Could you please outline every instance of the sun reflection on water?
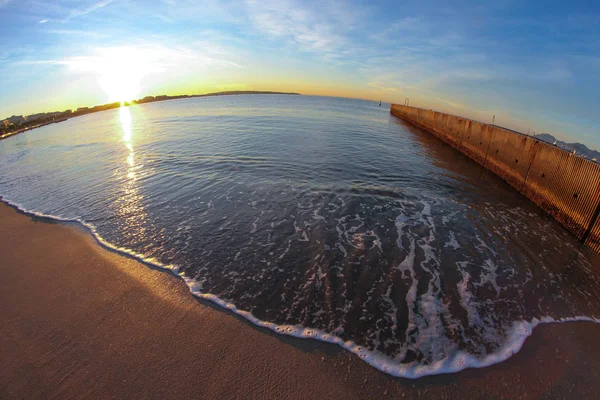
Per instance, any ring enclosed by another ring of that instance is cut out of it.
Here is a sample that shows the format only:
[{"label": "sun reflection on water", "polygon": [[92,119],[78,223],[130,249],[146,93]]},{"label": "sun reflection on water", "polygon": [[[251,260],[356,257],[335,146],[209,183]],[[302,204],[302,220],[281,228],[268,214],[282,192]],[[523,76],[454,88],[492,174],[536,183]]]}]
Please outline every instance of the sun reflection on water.
[{"label": "sun reflection on water", "polygon": [[127,158],[127,162],[129,166],[128,173],[128,178],[135,181],[135,154],[132,143],[132,120],[131,113],[129,107],[121,106],[119,114],[120,123],[123,134],[123,139],[125,143],[126,148],[129,150],[129,154]]},{"label": "sun reflection on water", "polygon": [[120,120],[121,128],[123,132],[123,139],[129,146],[132,138],[132,120],[131,113],[129,107],[121,106],[120,109]]},{"label": "sun reflection on water", "polygon": [[143,197],[136,182],[138,174],[142,167],[140,163],[136,163],[136,158],[134,148],[134,134],[132,114],[129,107],[122,106],[119,111],[119,122],[122,133],[122,139],[128,152],[124,168],[120,168],[117,173],[120,179],[123,183],[123,193],[116,202],[117,212],[127,223],[128,228],[122,234],[132,240],[136,240],[145,235],[145,223],[147,218],[143,203]]}]

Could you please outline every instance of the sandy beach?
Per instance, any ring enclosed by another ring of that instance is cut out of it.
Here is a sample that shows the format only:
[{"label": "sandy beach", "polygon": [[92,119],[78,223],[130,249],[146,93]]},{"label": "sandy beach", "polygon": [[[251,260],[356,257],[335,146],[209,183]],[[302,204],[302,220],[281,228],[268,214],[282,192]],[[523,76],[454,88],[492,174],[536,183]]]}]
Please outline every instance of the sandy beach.
[{"label": "sandy beach", "polygon": [[540,326],[521,351],[506,362],[491,367],[413,380],[396,379],[379,372],[337,346],[280,336],[252,325],[233,314],[192,296],[183,282],[170,273],[152,269],[134,260],[114,253],[99,246],[93,237],[81,228],[25,215],[1,203],[0,208],[0,286],[0,399],[93,398],[344,398],[596,398],[600,389],[600,325],[584,322]]}]

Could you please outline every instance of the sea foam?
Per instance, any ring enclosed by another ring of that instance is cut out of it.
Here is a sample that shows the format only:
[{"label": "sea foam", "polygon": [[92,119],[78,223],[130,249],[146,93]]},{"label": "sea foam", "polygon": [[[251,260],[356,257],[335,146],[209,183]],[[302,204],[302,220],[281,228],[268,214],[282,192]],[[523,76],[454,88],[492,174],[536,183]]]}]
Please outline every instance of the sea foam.
[{"label": "sea foam", "polygon": [[[215,304],[240,316],[257,326],[268,329],[276,333],[302,339],[312,339],[336,345],[354,354],[368,364],[380,371],[395,377],[411,379],[432,375],[455,373],[468,368],[478,368],[487,367],[505,361],[520,350],[528,337],[532,334],[534,328],[542,324],[562,323],[579,321],[600,323],[600,319],[586,316],[579,316],[564,318],[555,318],[547,316],[526,321],[514,321],[505,341],[499,349],[482,357],[477,357],[464,351],[456,350],[447,357],[431,364],[409,363],[399,363],[381,352],[369,350],[351,340],[346,340],[329,332],[300,325],[280,325],[257,318],[250,312],[240,309],[234,304],[209,293],[202,292],[202,284],[187,276],[178,266],[162,264],[155,259],[146,257],[129,249],[113,245],[99,235],[94,225],[80,219],[71,219],[29,210],[20,204],[0,196],[1,201],[25,214],[67,223],[77,223],[86,228],[101,246],[111,251],[136,259],[149,266],[165,270],[180,278],[186,284],[192,295]],[[407,301],[413,303],[416,299],[416,281],[412,275],[413,283],[407,295]],[[425,213],[421,213],[417,219],[422,221],[429,211],[427,204],[424,209]],[[399,269],[409,271],[414,275],[412,268],[400,265]],[[406,222],[399,218],[398,229],[402,229]],[[417,317],[413,314],[408,318],[414,322]],[[411,243],[411,253],[414,252],[414,243]],[[414,255],[408,257],[409,263]],[[422,325],[419,321],[412,324]],[[462,287],[462,294],[466,290]],[[464,300],[468,301],[466,294]],[[470,319],[475,317],[470,314]]]}]

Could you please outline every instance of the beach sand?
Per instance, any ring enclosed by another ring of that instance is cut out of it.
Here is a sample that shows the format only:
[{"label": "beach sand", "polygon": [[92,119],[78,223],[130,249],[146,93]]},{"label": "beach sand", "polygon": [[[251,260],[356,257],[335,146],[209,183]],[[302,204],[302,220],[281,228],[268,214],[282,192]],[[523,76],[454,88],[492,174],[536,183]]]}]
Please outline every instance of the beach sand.
[{"label": "beach sand", "polygon": [[134,260],[104,249],[82,228],[27,216],[4,204],[0,204],[0,391],[1,399],[99,398],[325,398],[330,399],[369,398],[597,398],[600,394],[600,325],[582,322],[539,326],[520,352],[507,361],[491,367],[413,380],[396,379],[379,372],[351,354],[334,345],[276,335],[269,330],[258,328],[229,312],[193,297],[184,283],[170,273],[153,269]]}]

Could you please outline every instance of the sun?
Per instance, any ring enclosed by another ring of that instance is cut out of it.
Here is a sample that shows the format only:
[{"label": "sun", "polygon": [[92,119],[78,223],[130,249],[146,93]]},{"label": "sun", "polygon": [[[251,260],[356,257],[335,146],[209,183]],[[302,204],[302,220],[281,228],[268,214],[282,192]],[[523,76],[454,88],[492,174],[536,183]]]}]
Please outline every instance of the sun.
[{"label": "sun", "polygon": [[106,94],[108,98],[108,102],[129,102],[138,98],[141,90],[141,83],[144,76],[148,74],[149,63],[144,61],[147,58],[143,52],[137,49],[124,47],[126,48],[118,48],[102,49],[96,58],[94,68],[97,74],[98,84]]},{"label": "sun", "polygon": [[98,77],[98,82],[101,87],[108,96],[108,102],[129,102],[138,99],[140,91],[141,77],[131,68],[123,67],[125,68],[111,68],[107,71],[105,71]]}]

